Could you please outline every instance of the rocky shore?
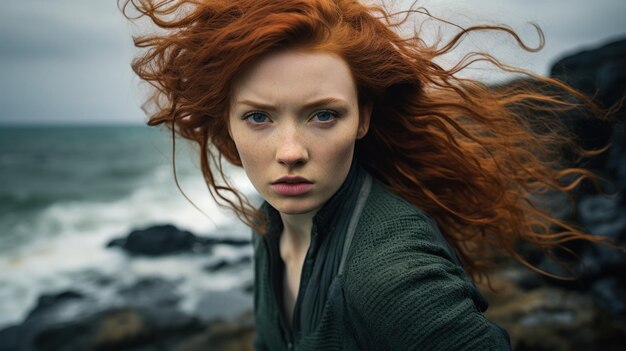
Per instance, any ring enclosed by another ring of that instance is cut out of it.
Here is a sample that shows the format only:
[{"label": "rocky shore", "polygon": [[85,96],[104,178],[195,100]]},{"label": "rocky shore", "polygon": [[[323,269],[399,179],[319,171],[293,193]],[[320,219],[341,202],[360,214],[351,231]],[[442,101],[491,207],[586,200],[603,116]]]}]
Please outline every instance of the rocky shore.
[{"label": "rocky shore", "polygon": [[[138,351],[167,350],[184,351],[207,350],[251,350],[251,341],[255,333],[252,312],[251,282],[240,290],[207,292],[198,298],[198,308],[190,312],[182,307],[181,295],[176,281],[155,276],[143,278],[130,284],[116,287],[111,297],[104,302],[78,289],[51,292],[40,296],[36,305],[22,322],[0,331],[0,351],[57,350],[119,350]],[[622,272],[626,267],[626,256],[624,252],[597,245],[578,245],[574,243],[569,247],[581,257],[580,279],[573,281],[556,280],[544,277],[514,262],[502,261],[492,280],[493,290],[485,284],[479,286],[491,304],[486,316],[509,331],[514,350],[564,351],[569,350],[623,350],[626,337],[626,279]],[[566,199],[555,194],[538,200],[558,212],[561,218],[580,225],[588,231],[609,237],[626,247],[626,109],[622,106],[616,114],[614,122],[599,123],[585,118],[584,114],[576,112],[561,117],[586,147],[600,147],[610,142],[612,146],[610,151],[581,165],[610,181],[610,197],[600,195],[588,186],[581,186],[576,193],[576,207],[572,208]],[[569,83],[591,96],[603,107],[615,106],[626,94],[626,41],[618,41],[595,50],[587,51],[565,58],[554,65],[552,75]],[[175,255],[210,254],[216,245],[239,247],[250,245],[247,240],[209,239],[167,225],[136,230],[107,244],[110,250],[122,250],[130,258]],[[220,260],[204,266],[207,273],[250,268],[251,256],[244,256],[235,260]],[[531,262],[548,271],[559,272],[554,262],[530,253]],[[110,287],[112,282],[106,279],[96,282],[103,287]]]}]

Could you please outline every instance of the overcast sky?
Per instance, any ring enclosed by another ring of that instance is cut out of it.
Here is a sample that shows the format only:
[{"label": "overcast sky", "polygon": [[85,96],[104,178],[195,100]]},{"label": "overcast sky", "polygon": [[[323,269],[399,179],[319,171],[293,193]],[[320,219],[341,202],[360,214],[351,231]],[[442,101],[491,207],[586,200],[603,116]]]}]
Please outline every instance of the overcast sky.
[{"label": "overcast sky", "polygon": [[[0,4],[0,124],[12,123],[143,123],[146,119],[139,107],[142,100],[137,79],[133,77],[129,64],[135,52],[131,39],[132,27],[119,13],[115,0],[2,0]],[[467,40],[468,44],[492,51],[506,62],[524,67],[540,74],[547,74],[551,64],[557,59],[585,48],[593,48],[618,38],[626,37],[626,0],[422,0],[417,3],[428,8],[433,14],[465,25],[479,23],[507,23],[518,31],[532,46],[538,39],[529,22],[535,22],[541,26],[546,36],[546,47],[538,54],[526,54],[499,36],[474,37]]]}]

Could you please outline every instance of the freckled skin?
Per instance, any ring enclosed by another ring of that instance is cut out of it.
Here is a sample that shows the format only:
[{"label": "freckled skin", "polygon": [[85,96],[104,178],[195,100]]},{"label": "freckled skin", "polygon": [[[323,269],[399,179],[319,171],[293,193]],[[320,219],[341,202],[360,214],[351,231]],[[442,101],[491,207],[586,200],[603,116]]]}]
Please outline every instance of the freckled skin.
[{"label": "freckled skin", "polygon": [[[347,65],[343,59],[332,53],[301,51],[283,51],[263,58],[254,64],[235,84],[229,116],[229,129],[248,177],[261,196],[283,215],[315,214],[339,188],[347,176],[353,156],[355,141],[366,134],[369,126],[369,109],[362,109],[360,118],[355,85]],[[309,190],[302,194],[288,196],[277,192],[273,183],[284,176],[296,176],[304,178],[312,184]]]}]

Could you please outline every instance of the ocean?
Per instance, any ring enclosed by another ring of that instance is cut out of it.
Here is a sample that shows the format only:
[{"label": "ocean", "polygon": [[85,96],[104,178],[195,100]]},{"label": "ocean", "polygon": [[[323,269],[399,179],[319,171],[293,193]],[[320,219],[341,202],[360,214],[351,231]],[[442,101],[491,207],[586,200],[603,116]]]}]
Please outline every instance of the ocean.
[{"label": "ocean", "polygon": [[[20,322],[34,305],[40,294],[76,288],[104,300],[109,293],[98,282],[105,280],[115,281],[111,288],[148,276],[160,276],[179,281],[181,293],[189,297],[185,300],[186,308],[193,310],[197,291],[228,289],[242,285],[251,278],[249,272],[220,272],[209,274],[202,267],[219,259],[231,260],[251,254],[251,248],[218,247],[209,255],[182,254],[156,258],[130,257],[118,249],[106,248],[106,244],[113,238],[125,236],[133,229],[168,223],[202,236],[249,238],[250,231],[238,222],[231,211],[221,208],[213,201],[201,176],[196,149],[183,139],[176,142],[176,169],[181,188],[199,210],[183,196],[176,186],[173,175],[171,133],[165,128],[140,126],[49,126],[0,127],[0,328]],[[227,172],[232,182],[248,196],[255,197],[256,193],[240,169],[231,166]]]}]

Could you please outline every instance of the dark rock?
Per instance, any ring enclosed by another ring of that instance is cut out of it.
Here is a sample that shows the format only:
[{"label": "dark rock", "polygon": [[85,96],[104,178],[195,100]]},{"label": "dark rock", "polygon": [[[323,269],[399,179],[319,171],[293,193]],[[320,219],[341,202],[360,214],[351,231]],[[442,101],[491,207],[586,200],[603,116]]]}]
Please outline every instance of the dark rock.
[{"label": "dark rock", "polygon": [[232,320],[245,311],[251,310],[253,306],[253,302],[249,295],[234,289],[233,291],[210,291],[201,296],[195,309],[198,317],[199,318],[207,323],[218,319],[225,320]]},{"label": "dark rock", "polygon": [[596,300],[601,305],[615,316],[626,326],[626,281],[615,279],[611,277],[606,277],[608,278],[601,279],[594,283],[591,291]]},{"label": "dark rock", "polygon": [[250,245],[250,239],[217,238],[209,237],[199,237],[187,231],[182,231],[172,225],[158,225],[139,230],[134,230],[125,238],[117,238],[110,241],[106,247],[120,247],[130,254],[135,255],[158,256],[185,252],[204,253],[208,252],[212,249],[214,245],[220,244],[234,246],[243,246]]},{"label": "dark rock", "polygon": [[[563,58],[554,64],[551,71],[551,76],[563,80],[592,98],[604,108],[609,108],[615,105],[623,98],[626,91],[626,40],[620,40],[592,50],[585,51]],[[608,144],[614,131],[613,123],[586,118],[585,114],[581,111],[570,111],[563,119],[566,124],[579,138],[580,143],[587,148],[599,148]],[[600,170],[605,169],[604,165],[607,155],[606,153],[591,160],[588,167]],[[624,107],[615,114],[616,120],[624,121],[626,115]]]},{"label": "dark rock", "polygon": [[604,236],[616,241],[626,240],[626,208],[621,204],[623,194],[611,197],[601,196],[586,196],[579,201],[578,208],[579,216],[582,223],[589,231],[595,234]]},{"label": "dark rock", "polygon": [[160,308],[163,307],[173,307],[177,306],[181,299],[181,295],[176,292],[177,287],[175,283],[159,277],[145,277],[131,285],[122,287],[118,291],[119,296],[123,299],[124,303],[129,305]]},{"label": "dark rock", "polygon": [[38,299],[37,303],[33,310],[29,313],[28,318],[33,318],[39,315],[47,313],[61,305],[65,304],[67,302],[84,299],[85,297],[83,294],[72,290],[68,290],[60,293],[47,294],[41,295]]},{"label": "dark rock", "polygon": [[21,327],[17,325],[13,326],[10,326],[4,329],[0,330],[0,351],[9,351],[24,350],[21,343],[23,333]]},{"label": "dark rock", "polygon": [[71,291],[42,295],[37,305],[22,324],[8,328],[0,332],[0,349],[16,351],[29,350],[88,350],[99,349],[122,350],[169,350],[184,339],[205,329],[206,323],[179,310],[180,295],[176,291],[176,283],[156,277],[148,277],[118,290],[118,299],[108,305],[104,305],[83,294]]},{"label": "dark rock", "polygon": [[[614,127],[613,133],[611,141],[612,145],[609,154],[606,166],[607,173],[615,179],[618,189],[622,191],[626,190],[626,118],[622,118]],[[622,206],[626,206],[626,197],[622,197]]]},{"label": "dark rock", "polygon": [[172,349],[183,340],[201,331],[203,327],[198,320],[172,308],[156,309],[134,308],[129,307],[109,310],[72,322],[54,326],[45,330],[36,337],[34,342],[38,350],[53,350],[60,351],[101,349],[118,350],[134,350],[143,349],[166,350]]},{"label": "dark rock", "polygon": [[197,241],[203,245],[207,245],[211,246],[219,244],[225,245],[236,246],[246,246],[250,244],[252,242],[248,239],[244,239],[222,238],[201,238]]},{"label": "dark rock", "polygon": [[252,280],[243,285],[243,289],[242,291],[247,294],[253,294],[254,292],[254,281]]},{"label": "dark rock", "polygon": [[252,256],[245,256],[235,261],[219,260],[216,262],[206,265],[203,269],[209,272],[215,272],[227,268],[239,266],[245,264],[249,264],[252,260]]},{"label": "dark rock", "polygon": [[488,318],[509,331],[513,350],[562,351],[591,350],[595,349],[610,350],[621,350],[623,346],[623,341],[626,336],[626,327],[615,320],[607,311],[600,307],[589,297],[576,292],[562,290],[554,288],[543,287],[527,292],[521,293],[513,288],[508,297],[501,295],[498,303],[492,304],[485,314]]},{"label": "dark rock", "polygon": [[133,230],[126,239],[115,239],[110,242],[107,247],[121,246],[126,251],[131,254],[154,256],[169,254],[190,250],[198,240],[195,235],[187,231],[182,231],[172,225],[160,225],[138,230]]},{"label": "dark rock", "polygon": [[601,101],[605,102],[607,106],[611,105],[619,101],[626,90],[626,40],[619,40],[591,50],[586,50],[564,58],[558,61],[553,65],[550,75],[563,80],[590,96],[594,96]]},{"label": "dark rock", "polygon": [[234,351],[253,351],[252,343],[256,333],[255,330],[254,319],[252,311],[245,311],[235,321],[215,321],[206,331],[191,338],[180,344],[176,351],[198,351],[211,350]]},{"label": "dark rock", "polygon": [[124,248],[126,243],[127,238],[114,238],[108,242],[106,246],[107,248],[116,247]]},{"label": "dark rock", "polygon": [[4,350],[6,345],[12,345],[5,350],[18,351],[26,351],[35,350],[33,341],[40,334],[50,328],[68,323],[74,320],[82,318],[86,314],[96,313],[101,311],[101,307],[92,299],[72,290],[59,293],[42,295],[38,300],[37,304],[21,324],[10,327],[0,332],[0,350]]}]

